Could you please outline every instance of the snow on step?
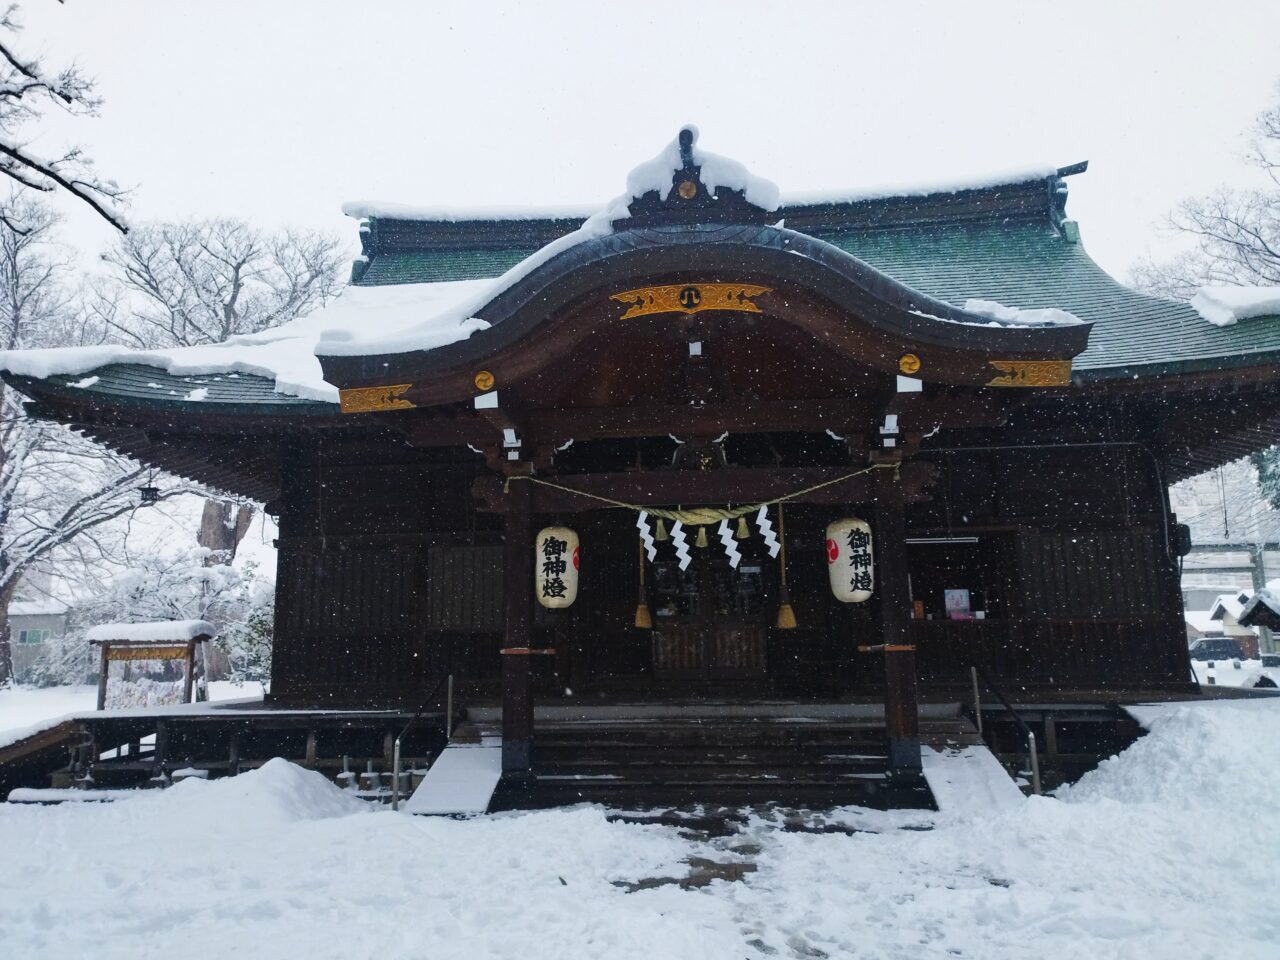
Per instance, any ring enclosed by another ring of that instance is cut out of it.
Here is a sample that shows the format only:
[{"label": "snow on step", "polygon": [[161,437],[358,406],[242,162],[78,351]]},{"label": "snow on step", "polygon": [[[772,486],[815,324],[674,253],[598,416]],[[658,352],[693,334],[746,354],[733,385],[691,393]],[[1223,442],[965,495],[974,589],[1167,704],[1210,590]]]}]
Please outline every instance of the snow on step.
[{"label": "snow on step", "polygon": [[406,813],[429,815],[480,814],[485,813],[501,775],[501,740],[486,738],[481,744],[452,744],[445,749],[431,766],[417,789],[405,804]]},{"label": "snow on step", "polygon": [[965,815],[980,814],[1012,806],[1023,801],[1024,796],[989,748],[984,745],[975,745],[959,749],[936,750],[930,747],[922,747],[923,773],[941,812]]},{"label": "snow on step", "polygon": [[73,788],[14,788],[7,796],[8,803],[25,804],[96,803],[113,801],[138,795],[141,791],[137,789],[106,790]]}]

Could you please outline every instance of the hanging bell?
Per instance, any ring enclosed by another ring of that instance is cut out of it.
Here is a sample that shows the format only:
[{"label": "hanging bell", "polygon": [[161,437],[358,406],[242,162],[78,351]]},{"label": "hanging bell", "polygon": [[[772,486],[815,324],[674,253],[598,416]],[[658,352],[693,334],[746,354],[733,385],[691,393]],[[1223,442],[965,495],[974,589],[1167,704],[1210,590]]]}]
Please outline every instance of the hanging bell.
[{"label": "hanging bell", "polygon": [[699,526],[695,544],[699,548],[705,548],[709,547],[709,543],[705,526]]},{"label": "hanging bell", "polygon": [[735,538],[740,541],[748,539],[750,535],[748,524],[745,515],[738,518],[737,528]]},{"label": "hanging bell", "polygon": [[656,533],[654,537],[655,541],[664,542],[670,539],[665,523],[664,519],[659,517],[657,521]]}]

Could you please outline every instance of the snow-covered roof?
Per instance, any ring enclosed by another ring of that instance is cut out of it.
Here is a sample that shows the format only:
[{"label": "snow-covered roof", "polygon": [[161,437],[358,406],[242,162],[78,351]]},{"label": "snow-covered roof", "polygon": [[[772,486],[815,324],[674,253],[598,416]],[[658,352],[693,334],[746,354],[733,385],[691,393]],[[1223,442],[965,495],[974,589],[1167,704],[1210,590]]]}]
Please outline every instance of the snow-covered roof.
[{"label": "snow-covered roof", "polygon": [[1213,618],[1210,610],[1184,610],[1184,621],[1201,633],[1221,633],[1221,624]]},{"label": "snow-covered roof", "polygon": [[1264,316],[1280,316],[1280,286],[1202,286],[1190,300],[1190,305],[1206,320],[1217,327],[1235,325],[1240,320]]},{"label": "snow-covered roof", "polygon": [[1210,611],[1211,618],[1215,620],[1222,620],[1225,614],[1229,614],[1233,619],[1238,620],[1243,610],[1245,600],[1248,595],[1244,592],[1232,594],[1222,594],[1217,597]]},{"label": "snow-covered roof", "polygon": [[46,598],[37,600],[18,600],[10,602],[8,609],[9,616],[17,616],[64,615],[68,609],[67,604],[53,599]]},{"label": "snow-covered roof", "polygon": [[111,623],[95,626],[86,632],[85,637],[91,643],[110,641],[136,643],[186,642],[201,636],[214,636],[218,631],[213,624],[200,620],[183,620],[134,623]]},{"label": "snow-covered roof", "polygon": [[1280,592],[1270,586],[1278,581],[1270,581],[1267,587],[1258,591],[1245,603],[1237,619],[1243,618],[1248,620],[1260,606],[1269,610],[1273,616],[1280,617]]},{"label": "snow-covered roof", "polygon": [[[460,340],[487,326],[483,321],[456,318],[467,310],[456,311],[453,306],[472,302],[493,283],[492,279],[376,287],[350,286],[327,305],[305,317],[260,333],[235,337],[218,344],[145,351],[114,345],[0,352],[0,367],[16,375],[42,378],[57,376],[76,377],[109,364],[125,363],[156,367],[174,375],[257,375],[274,380],[276,392],[312,400],[338,403],[338,389],[325,381],[316,353],[318,342],[326,335],[336,351],[370,333],[393,342],[410,330],[416,348],[428,349]],[[168,385],[156,384],[157,399],[182,399],[194,404],[209,402],[199,388],[173,398],[167,397]],[[87,379],[68,384],[83,389],[93,385]]]},{"label": "snow-covered roof", "polygon": [[[784,213],[792,208],[833,204],[850,204],[903,197],[920,197],[986,189],[1047,179],[1058,172],[1055,166],[1044,163],[965,176],[845,188],[827,189],[779,194],[774,205],[758,204],[768,209],[777,209]],[[359,200],[344,203],[341,209],[345,215],[359,219],[371,217],[411,221],[444,222],[572,220],[586,219],[598,211],[601,206],[580,204],[507,206],[493,205],[475,206],[417,205],[385,201]],[[717,156],[695,147],[695,159]],[[652,189],[670,188],[670,174],[674,168],[666,169],[667,178],[663,184]],[[704,161],[703,178],[709,177]]]}]

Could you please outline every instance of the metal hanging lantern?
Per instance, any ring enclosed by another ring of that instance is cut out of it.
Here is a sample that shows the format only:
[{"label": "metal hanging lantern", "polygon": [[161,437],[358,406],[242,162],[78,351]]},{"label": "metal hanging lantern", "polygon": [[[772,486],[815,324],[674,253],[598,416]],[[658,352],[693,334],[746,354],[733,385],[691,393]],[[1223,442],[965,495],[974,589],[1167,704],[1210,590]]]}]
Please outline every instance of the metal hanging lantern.
[{"label": "metal hanging lantern", "polygon": [[562,609],[571,606],[576,600],[578,589],[580,557],[580,545],[578,533],[566,527],[548,527],[540,531],[535,539],[535,593],[539,603],[548,609]]},{"label": "metal hanging lantern", "polygon": [[157,503],[160,497],[159,487],[155,486],[154,472],[153,470],[149,476],[147,484],[139,488],[140,503],[143,505],[149,505]]},{"label": "metal hanging lantern", "polygon": [[871,598],[874,588],[874,574],[871,529],[866,521],[853,518],[845,518],[833,522],[826,528],[826,548],[831,589],[837,599],[845,603],[864,602]]}]

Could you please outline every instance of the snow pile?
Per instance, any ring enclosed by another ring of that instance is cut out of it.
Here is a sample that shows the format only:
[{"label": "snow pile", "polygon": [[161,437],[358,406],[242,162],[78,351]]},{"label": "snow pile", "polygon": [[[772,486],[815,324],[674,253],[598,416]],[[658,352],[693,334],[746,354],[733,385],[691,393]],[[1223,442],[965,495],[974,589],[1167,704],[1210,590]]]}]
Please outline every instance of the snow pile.
[{"label": "snow pile", "polygon": [[[1252,700],[1220,701],[1194,705],[1160,704],[1128,709],[1150,732],[1119,755],[1106,760],[1072,786],[1059,789],[1058,796],[1070,803],[1156,805],[1166,810],[1218,812],[1261,810],[1273,803],[1280,770],[1280,697]],[[1275,850],[1280,851],[1280,839],[1270,838]]]},{"label": "snow pile", "polygon": [[366,813],[373,809],[370,805],[341,789],[319,772],[305,769],[284,759],[274,758],[259,768],[235,777],[210,781],[194,778],[177,783],[170,794],[156,800],[166,813],[170,808],[186,808],[200,822],[200,815],[255,826],[279,825]]},{"label": "snow pile", "polygon": [[966,312],[989,318],[1003,326],[1042,327],[1055,327],[1079,324],[1083,322],[1080,318],[1073,314],[1057,308],[1023,309],[1007,306],[996,301],[981,299],[969,299],[964,302],[962,309]]},{"label": "snow pile", "polygon": [[1230,326],[1243,319],[1264,316],[1280,315],[1280,286],[1263,287],[1259,286],[1201,286],[1189,303],[1205,320],[1216,326]]},{"label": "snow pile", "polygon": [[205,620],[181,620],[138,623],[107,623],[90,628],[84,635],[89,642],[114,641],[124,641],[140,643],[181,642],[189,641],[203,635],[212,636],[217,633],[216,627]]}]

